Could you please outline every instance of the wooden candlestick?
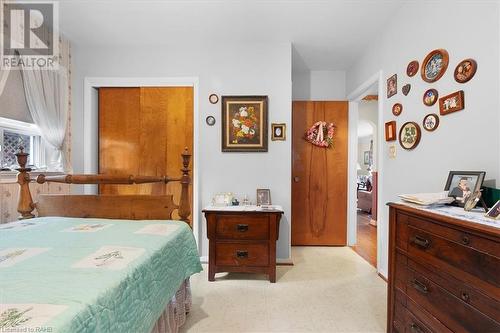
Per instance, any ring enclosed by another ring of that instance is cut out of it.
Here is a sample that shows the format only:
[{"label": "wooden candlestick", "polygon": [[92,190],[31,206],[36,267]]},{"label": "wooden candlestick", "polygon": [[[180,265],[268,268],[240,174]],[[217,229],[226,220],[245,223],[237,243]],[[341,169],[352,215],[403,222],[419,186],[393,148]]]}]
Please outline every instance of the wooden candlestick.
[{"label": "wooden candlestick", "polygon": [[20,167],[16,169],[19,173],[17,177],[17,182],[20,186],[19,200],[17,210],[20,214],[19,219],[27,219],[35,217],[32,213],[34,209],[34,205],[29,188],[30,178],[29,172],[31,171],[31,168],[27,168],[26,166],[28,159],[29,154],[24,152],[24,148],[20,146],[20,151],[16,154],[17,161]]}]

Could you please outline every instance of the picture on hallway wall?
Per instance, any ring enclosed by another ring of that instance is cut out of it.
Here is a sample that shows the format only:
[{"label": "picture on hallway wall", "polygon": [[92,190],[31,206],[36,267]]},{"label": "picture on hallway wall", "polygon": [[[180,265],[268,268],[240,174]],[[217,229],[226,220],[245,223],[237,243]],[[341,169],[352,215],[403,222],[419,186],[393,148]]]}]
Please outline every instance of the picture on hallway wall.
[{"label": "picture on hallway wall", "polygon": [[222,152],[268,152],[268,136],[267,132],[268,122],[268,96],[222,96]]},{"label": "picture on hallway wall", "polygon": [[387,80],[387,98],[389,98],[396,94],[397,92],[397,74],[395,74],[388,79]]},{"label": "picture on hallway wall", "polygon": [[420,127],[417,123],[413,122],[406,122],[401,128],[399,134],[399,142],[402,147],[407,150],[411,150],[417,147],[420,141],[421,137],[421,132]]},{"label": "picture on hallway wall", "polygon": [[407,66],[407,68],[406,72],[409,77],[412,77],[418,72],[419,68],[419,63],[417,60],[413,60],[415,61],[411,61]]},{"label": "picture on hallway wall", "polygon": [[398,116],[402,113],[403,109],[403,108],[402,104],[398,103],[397,103],[393,105],[392,110],[393,115]]},{"label": "picture on hallway wall", "polygon": [[429,89],[424,93],[423,97],[423,101],[424,105],[428,106],[432,106],[433,105],[437,102],[438,98],[438,91],[435,89]]},{"label": "picture on hallway wall", "polygon": [[474,77],[475,74],[477,69],[477,62],[473,59],[465,59],[459,63],[455,69],[454,74],[455,81],[459,83],[465,83],[467,82]]},{"label": "picture on hallway wall", "polygon": [[439,99],[439,105],[440,113],[441,115],[445,115],[458,111],[462,110],[465,108],[464,97],[464,92],[462,91],[458,91],[456,92],[451,94],[443,97]]},{"label": "picture on hallway wall", "polygon": [[430,83],[434,82],[440,79],[444,74],[448,66],[449,60],[449,56],[447,51],[443,49],[437,49],[432,51],[427,55],[422,64],[421,71],[421,76],[424,81]]},{"label": "picture on hallway wall", "polygon": [[395,141],[396,139],[396,121],[393,121],[385,123],[385,135],[386,141]]},{"label": "picture on hallway wall", "polygon": [[411,89],[411,84],[405,84],[402,88],[402,92],[404,96],[407,96],[409,93]]},{"label": "picture on hallway wall", "polygon": [[437,129],[439,125],[439,116],[436,114],[430,114],[426,115],[423,121],[423,128],[428,131],[433,131]]},{"label": "picture on hallway wall", "polygon": [[274,141],[285,141],[286,139],[286,124],[284,123],[272,123],[271,126],[271,140]]}]

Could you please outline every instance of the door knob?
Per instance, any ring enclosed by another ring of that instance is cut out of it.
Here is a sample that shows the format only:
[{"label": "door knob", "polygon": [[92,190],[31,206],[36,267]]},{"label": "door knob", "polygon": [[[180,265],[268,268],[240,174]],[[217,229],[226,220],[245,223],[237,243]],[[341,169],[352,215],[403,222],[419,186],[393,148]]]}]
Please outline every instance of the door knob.
[{"label": "door knob", "polygon": [[296,176],[297,177],[292,178],[294,179],[294,182],[299,182],[300,178]]}]

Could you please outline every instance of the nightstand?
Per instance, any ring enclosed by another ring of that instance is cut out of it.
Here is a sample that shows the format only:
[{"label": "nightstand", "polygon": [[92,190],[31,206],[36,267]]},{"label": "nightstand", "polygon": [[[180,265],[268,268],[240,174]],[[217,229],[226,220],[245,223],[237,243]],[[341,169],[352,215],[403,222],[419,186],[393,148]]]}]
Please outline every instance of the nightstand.
[{"label": "nightstand", "polygon": [[209,272],[208,277],[209,281],[215,281],[215,273],[224,272],[263,273],[268,274],[270,282],[274,283],[276,279],[276,242],[279,237],[279,223],[283,213],[282,209],[264,210],[254,206],[232,206],[228,207],[208,207],[203,210],[207,223],[207,234],[209,241]]}]

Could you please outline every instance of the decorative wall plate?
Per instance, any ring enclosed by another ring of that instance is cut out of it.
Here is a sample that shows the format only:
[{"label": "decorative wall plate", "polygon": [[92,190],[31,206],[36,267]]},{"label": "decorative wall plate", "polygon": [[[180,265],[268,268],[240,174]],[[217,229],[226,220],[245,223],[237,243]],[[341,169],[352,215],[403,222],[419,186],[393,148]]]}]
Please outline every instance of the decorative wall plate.
[{"label": "decorative wall plate", "polygon": [[421,131],[420,127],[417,123],[413,122],[406,122],[401,128],[399,134],[399,142],[402,147],[407,150],[411,150],[418,146],[421,138]]},{"label": "decorative wall plate", "polygon": [[443,97],[439,99],[439,104],[440,114],[442,115],[446,115],[450,113],[465,109],[464,94],[464,93],[462,90]]},{"label": "decorative wall plate", "polygon": [[397,103],[393,105],[392,110],[393,115],[398,116],[402,113],[403,109],[403,108],[402,104],[398,103]]},{"label": "decorative wall plate", "polygon": [[432,51],[427,55],[422,64],[421,69],[421,76],[424,81],[431,83],[436,81],[440,79],[444,74],[448,66],[449,58],[448,52],[443,49],[437,49]]},{"label": "decorative wall plate", "polygon": [[409,93],[411,89],[411,84],[406,84],[402,87],[402,91],[405,96],[407,96]]},{"label": "decorative wall plate", "polygon": [[216,94],[213,94],[209,95],[209,102],[212,104],[217,104],[219,100],[219,98]]},{"label": "decorative wall plate", "polygon": [[464,60],[459,63],[455,69],[454,74],[455,81],[459,83],[463,83],[467,82],[474,77],[475,74],[477,69],[477,62],[473,59],[468,58]]},{"label": "decorative wall plate", "polygon": [[216,121],[215,117],[211,116],[207,116],[206,119],[206,124],[210,126],[213,126],[216,122]]},{"label": "decorative wall plate", "polygon": [[437,102],[438,98],[438,91],[435,89],[429,89],[424,93],[423,97],[423,101],[424,105],[428,106],[432,106],[433,105]]},{"label": "decorative wall plate", "polygon": [[417,60],[413,60],[415,61],[411,61],[407,66],[407,68],[406,72],[409,77],[412,77],[418,72],[419,68],[419,63]]},{"label": "decorative wall plate", "polygon": [[439,125],[439,116],[436,114],[429,114],[425,116],[423,120],[423,128],[428,131],[433,131],[437,129]]}]

